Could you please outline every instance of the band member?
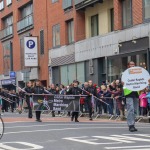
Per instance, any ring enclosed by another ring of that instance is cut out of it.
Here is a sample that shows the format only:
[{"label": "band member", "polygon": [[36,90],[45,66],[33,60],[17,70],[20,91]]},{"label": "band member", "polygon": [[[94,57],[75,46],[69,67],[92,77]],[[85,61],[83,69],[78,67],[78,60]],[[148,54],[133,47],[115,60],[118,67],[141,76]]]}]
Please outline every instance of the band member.
[{"label": "band member", "polygon": [[33,114],[32,116],[32,111],[30,99],[32,98],[32,95],[29,94],[32,94],[34,92],[32,87],[32,83],[30,80],[27,84],[27,86],[24,90],[27,92],[26,96],[26,100],[29,112],[28,113],[28,118],[32,118]]},{"label": "band member", "polygon": [[[5,112],[3,111],[8,112],[9,102],[2,98],[2,105],[3,103],[2,108],[2,112]],[[8,97],[8,90],[4,89],[2,89],[2,91],[1,95],[7,99]]]},{"label": "band member", "polygon": [[97,96],[97,91],[95,87],[94,88],[92,80],[89,80],[88,82],[88,86],[87,91],[89,94],[86,100],[87,100],[89,112],[89,118],[92,122],[93,118],[92,120],[92,108],[93,110],[92,102],[93,98],[92,95],[95,96]]},{"label": "band member", "polygon": [[[82,90],[78,87],[79,83],[77,80],[74,80],[73,83],[73,87],[69,89],[68,94],[73,95],[78,95],[82,94]],[[79,112],[76,111],[72,112],[71,122],[72,121],[74,120],[75,117],[75,122],[80,122],[78,120]]]},{"label": "band member", "polygon": [[[127,122],[129,127],[129,131],[132,132],[138,131],[137,130],[135,127],[135,112],[137,115],[137,110],[139,109],[139,105],[138,92],[136,92],[129,90],[125,87],[124,88],[124,94],[126,98],[127,112]],[[136,64],[132,61],[128,63],[128,68],[134,67],[135,65]]]},{"label": "band member", "polygon": [[[35,87],[33,89],[33,93],[36,94],[44,94],[44,89],[41,85],[41,84],[40,80],[36,80],[35,85]],[[36,121],[38,122],[42,122],[41,118],[40,120],[41,112],[40,110],[36,110],[35,112],[36,116]]]},{"label": "band member", "polygon": [[[56,88],[54,84],[51,84],[49,92],[52,94],[57,94]],[[55,111],[52,111],[52,117],[55,117]]]},{"label": "band member", "polygon": [[11,112],[13,113],[16,106],[16,95],[14,94],[16,94],[14,90],[10,90],[12,91],[9,91],[8,95],[9,95],[10,100],[12,100],[12,103],[10,104],[11,106]]}]

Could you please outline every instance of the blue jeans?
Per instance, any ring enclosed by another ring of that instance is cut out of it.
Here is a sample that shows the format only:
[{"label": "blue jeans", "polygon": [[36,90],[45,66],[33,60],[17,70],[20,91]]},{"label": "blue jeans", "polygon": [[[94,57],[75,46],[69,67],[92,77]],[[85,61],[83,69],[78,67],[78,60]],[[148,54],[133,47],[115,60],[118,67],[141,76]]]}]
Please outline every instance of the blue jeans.
[{"label": "blue jeans", "polygon": [[138,98],[134,98],[128,97],[130,98],[126,98],[127,112],[127,122],[128,126],[135,125],[135,116],[139,116],[139,99]]}]

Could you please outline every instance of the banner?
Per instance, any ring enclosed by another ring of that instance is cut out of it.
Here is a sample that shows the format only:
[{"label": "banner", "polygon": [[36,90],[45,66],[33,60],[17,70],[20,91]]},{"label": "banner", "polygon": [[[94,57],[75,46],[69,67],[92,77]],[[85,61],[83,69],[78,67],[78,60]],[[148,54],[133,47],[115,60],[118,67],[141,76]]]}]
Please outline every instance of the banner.
[{"label": "banner", "polygon": [[55,111],[80,111],[80,97],[82,96],[66,95],[42,95],[38,94],[40,95],[34,95],[32,96],[33,100],[33,108],[34,110],[43,111],[50,111],[48,110]]},{"label": "banner", "polygon": [[150,75],[149,75],[148,71],[141,67],[134,67],[130,68],[124,71],[126,72],[123,72],[122,79],[122,80],[124,83],[124,87],[132,91],[138,91],[142,90],[148,86],[148,80],[150,79]]},{"label": "banner", "polygon": [[25,64],[23,64],[27,67],[34,67],[38,66],[38,52],[37,41],[37,37],[24,37],[24,58]]}]

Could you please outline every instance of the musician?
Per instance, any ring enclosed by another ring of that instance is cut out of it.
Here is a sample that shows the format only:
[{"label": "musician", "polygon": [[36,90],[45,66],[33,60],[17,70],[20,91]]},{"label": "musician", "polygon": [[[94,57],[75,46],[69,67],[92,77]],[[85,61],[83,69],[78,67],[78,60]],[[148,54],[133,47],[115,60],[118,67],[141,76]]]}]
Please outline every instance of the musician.
[{"label": "musician", "polygon": [[9,99],[13,101],[12,102],[10,105],[11,105],[11,112],[13,113],[16,106],[16,94],[14,90],[10,90],[8,94],[9,96],[7,97],[11,98]]},{"label": "musician", "polygon": [[[35,85],[35,87],[33,89],[33,93],[36,94],[44,94],[45,92],[44,91],[44,87],[41,86],[41,81],[40,80],[36,80]],[[41,111],[40,110],[36,110],[35,112],[36,116],[36,121],[38,122],[42,122],[41,118],[40,120],[41,115]]]},{"label": "musician", "polygon": [[33,114],[32,116],[32,111],[30,99],[32,98],[32,95],[30,95],[34,93],[32,86],[32,82],[30,80],[28,83],[27,81],[27,86],[24,90],[27,92],[26,95],[26,100],[29,112],[28,113],[28,118],[32,118]]},{"label": "musician", "polygon": [[[50,90],[48,91],[52,94],[60,94],[58,93],[57,93],[56,88],[54,84],[51,84],[50,86]],[[55,111],[52,111],[52,117],[55,117]]]},{"label": "musician", "polygon": [[[78,95],[82,94],[82,90],[78,87],[79,83],[77,80],[74,80],[73,83],[73,87],[69,89],[68,94],[73,95]],[[71,122],[72,121],[74,120],[75,117],[75,122],[80,122],[78,120],[79,112],[74,111],[75,112],[72,112]]]},{"label": "musician", "polygon": [[97,91],[95,87],[93,85],[93,81],[91,80],[88,81],[88,86],[87,90],[86,90],[89,94],[86,100],[87,100],[89,112],[89,120],[91,121],[94,119],[92,119],[93,105],[92,107],[93,101],[92,103],[93,98],[92,95],[97,97]]},{"label": "musician", "polygon": [[[2,108],[2,112],[5,112],[3,111],[8,112],[9,102],[4,99],[2,99],[2,105],[3,103]],[[6,89],[2,89],[1,95],[5,98],[7,99],[8,97],[8,93],[7,95],[8,91]]]}]

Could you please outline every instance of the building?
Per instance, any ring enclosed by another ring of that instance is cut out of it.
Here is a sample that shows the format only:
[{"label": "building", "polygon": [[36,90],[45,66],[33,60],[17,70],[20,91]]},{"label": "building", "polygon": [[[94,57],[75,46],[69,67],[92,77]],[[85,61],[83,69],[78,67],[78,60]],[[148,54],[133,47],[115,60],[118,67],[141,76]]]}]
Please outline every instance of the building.
[{"label": "building", "polygon": [[[128,61],[132,60],[136,62],[136,65],[141,66],[149,70],[149,52],[150,20],[150,0],[83,0],[73,0],[68,9],[64,9],[63,13],[62,18],[57,20],[58,24],[61,22],[65,23],[64,15],[71,10],[76,14],[82,14],[83,19],[82,19],[80,24],[85,25],[84,32],[85,30],[85,39],[79,39],[74,38],[74,44],[69,44],[65,42],[61,42],[58,48],[54,48],[50,46],[49,53],[49,63],[51,79],[51,82],[58,83],[62,83],[66,85],[71,83],[73,79],[78,79],[82,83],[90,79],[99,84],[103,81],[109,80],[112,81],[121,77],[122,72],[126,69]],[[65,36],[61,36],[64,34],[67,35],[66,26],[60,26],[60,36],[61,40],[66,40]],[[77,35],[80,31],[82,33],[82,29],[79,29],[79,32],[75,31],[79,27],[77,19],[74,19],[74,26],[72,29]],[[56,5],[61,7],[61,1],[58,1]],[[63,1],[69,4],[69,0]],[[74,53],[73,58],[69,57]],[[60,8],[61,12],[64,7]],[[55,10],[56,15],[58,10]],[[52,22],[52,26],[54,25]]]},{"label": "building", "polygon": [[[150,71],[149,59],[150,27],[150,0],[43,0],[41,4],[41,0],[0,0],[0,17],[1,21],[0,26],[0,64],[0,84],[4,87],[13,88],[12,83],[16,84],[23,87],[28,80],[33,80],[38,79],[42,80],[43,85],[47,86],[51,83],[68,85],[75,79],[79,80],[82,83],[90,79],[99,84],[103,81],[117,79],[121,77],[122,72],[126,69],[128,61],[132,60],[136,62],[136,65],[144,67]],[[39,63],[38,67],[28,68],[24,67],[24,36],[34,36],[38,37],[38,49]],[[9,74],[10,70],[16,72],[16,77],[10,78]]]},{"label": "building", "polygon": [[[1,19],[0,28],[0,41],[1,39],[0,46],[0,59],[1,63],[0,68],[0,78],[2,86],[10,89],[15,87],[12,86],[12,82],[22,87],[24,87],[26,82],[29,80],[33,80],[38,79],[42,80],[43,85],[47,87],[48,81],[48,24],[47,20],[48,16],[47,17],[48,2],[47,0],[43,0],[41,4],[41,0],[1,0],[0,3],[0,21]],[[39,59],[39,63],[38,67],[34,67],[30,68],[24,67],[24,37],[27,36],[34,36],[38,37],[38,47]],[[13,77],[15,78],[10,78],[9,73],[10,71],[15,71],[17,75]]]}]

